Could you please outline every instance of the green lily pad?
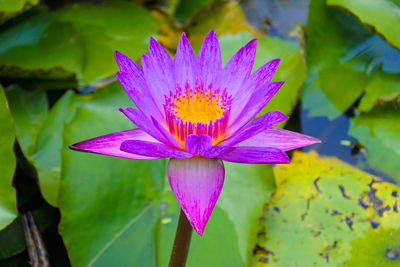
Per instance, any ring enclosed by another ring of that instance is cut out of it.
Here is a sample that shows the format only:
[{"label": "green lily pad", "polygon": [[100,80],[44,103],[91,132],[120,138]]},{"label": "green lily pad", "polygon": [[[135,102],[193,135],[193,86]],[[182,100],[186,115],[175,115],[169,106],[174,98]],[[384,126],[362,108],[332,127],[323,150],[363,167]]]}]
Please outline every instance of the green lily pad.
[{"label": "green lily pad", "polygon": [[0,1],[0,23],[2,23],[7,20],[17,15],[26,11],[35,6],[39,3],[39,0],[2,0],[4,1]]},{"label": "green lily pad", "polygon": [[[345,12],[326,6],[324,0],[311,0],[307,27],[306,50],[307,64],[309,76],[307,78],[302,98],[302,102],[305,109],[309,110],[309,117],[326,116],[331,120],[339,116],[348,109],[360,98],[367,88],[372,89],[369,83],[375,82],[373,76],[396,75],[400,74],[400,64],[398,58],[400,58],[400,52],[394,49],[383,40],[366,29],[353,17]],[[362,108],[371,108],[381,99],[393,98],[393,90],[382,92],[369,92],[364,96],[368,99],[366,104],[362,104]]]},{"label": "green lily pad", "polygon": [[400,103],[400,75],[387,74],[383,73],[377,73],[372,77],[365,90],[365,94],[362,99],[358,108],[361,111],[367,111],[371,110],[375,106],[379,106],[390,103]]},{"label": "green lily pad", "polygon": [[17,139],[26,158],[35,168],[37,173],[41,191],[43,196],[47,202],[56,207],[59,189],[61,157],[60,153],[62,146],[62,134],[64,123],[71,120],[77,107],[84,101],[91,98],[91,95],[82,96],[77,100],[73,102],[74,94],[70,91],[66,92],[62,98],[53,106],[50,112],[48,112],[48,101],[45,91],[32,91],[24,90],[15,84],[7,88],[7,96],[15,123],[16,133]]},{"label": "green lily pad", "polygon": [[1,131],[0,140],[0,157],[1,161],[0,170],[0,230],[4,228],[14,220],[17,216],[16,199],[16,192],[14,188],[11,184],[16,166],[16,160],[13,149],[14,145],[15,135],[14,125],[4,91],[0,85],[0,133]]},{"label": "green lily pad", "polygon": [[55,11],[38,15],[28,19],[8,29],[0,35],[0,75],[12,78],[36,78],[47,79],[76,78],[80,86],[115,75],[117,68],[114,58],[114,50],[119,50],[132,58],[137,59],[146,51],[149,37],[156,34],[157,24],[147,11],[142,6],[129,2],[111,2],[105,5],[85,4],[86,3],[69,5]]},{"label": "green lily pad", "polygon": [[343,8],[354,15],[361,22],[374,30],[384,38],[387,42],[400,49],[400,22],[399,18],[400,10],[400,2],[393,0],[385,0],[381,1],[367,0],[327,0],[327,5]]},{"label": "green lily pad", "polygon": [[395,256],[395,251],[400,248],[400,213],[398,209],[400,188],[359,170],[334,158],[319,157],[316,152],[304,153],[295,151],[291,164],[285,165],[277,165],[274,169],[277,190],[268,205],[263,218],[263,223],[265,234],[264,238],[260,238],[255,257],[255,266],[308,266],[399,266],[400,258]]},{"label": "green lily pad", "polygon": [[46,94],[44,91],[29,91],[23,89],[17,85],[11,85],[6,90],[7,97],[15,124],[15,127],[17,139],[22,150],[26,157],[30,157],[34,154],[37,136],[41,129],[43,123],[46,118],[48,112],[49,106]]},{"label": "green lily pad", "polygon": [[400,112],[397,107],[389,106],[381,106],[383,107],[376,108],[369,112],[359,114],[351,120],[351,124],[349,134],[357,139],[366,149],[365,162],[360,163],[362,167],[371,167],[382,172],[398,183],[400,183],[400,167],[398,163],[400,159],[400,138],[399,134],[400,130],[399,122]]},{"label": "green lily pad", "polygon": [[93,97],[90,95],[83,95],[78,97],[71,92],[73,91],[67,91],[52,108],[42,126],[36,140],[34,153],[29,158],[29,159],[35,168],[38,174],[39,183],[42,194],[48,203],[56,207],[58,206],[58,200],[61,172],[61,151],[63,146],[62,135],[64,128],[64,124],[68,123],[73,118],[78,107]]}]

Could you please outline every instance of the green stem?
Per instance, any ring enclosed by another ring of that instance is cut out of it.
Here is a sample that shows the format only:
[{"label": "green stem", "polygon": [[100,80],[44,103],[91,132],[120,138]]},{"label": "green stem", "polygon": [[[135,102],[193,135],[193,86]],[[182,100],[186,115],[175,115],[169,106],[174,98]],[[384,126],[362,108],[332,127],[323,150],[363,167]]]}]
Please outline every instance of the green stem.
[{"label": "green stem", "polygon": [[192,233],[192,227],[187,219],[185,214],[181,208],[181,210],[174,243],[169,263],[169,267],[183,267],[185,266],[190,244]]}]

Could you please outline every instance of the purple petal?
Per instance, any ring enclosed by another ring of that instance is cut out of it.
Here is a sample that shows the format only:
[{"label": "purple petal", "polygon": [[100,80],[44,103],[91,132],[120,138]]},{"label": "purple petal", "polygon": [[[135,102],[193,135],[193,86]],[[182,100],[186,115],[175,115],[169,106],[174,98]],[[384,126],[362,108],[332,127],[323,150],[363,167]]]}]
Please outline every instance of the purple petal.
[{"label": "purple petal", "polygon": [[199,51],[197,58],[198,65],[199,71],[199,75],[201,75],[205,88],[207,89],[212,87],[218,74],[222,69],[222,61],[220,48],[219,44],[218,39],[214,31],[215,30],[211,30],[206,37]]},{"label": "purple petal", "polygon": [[146,117],[142,111],[130,107],[128,108],[120,108],[119,111],[120,111],[137,126],[141,129],[160,142],[166,144],[168,144],[167,140],[162,136],[160,132],[156,129],[154,125],[150,120],[150,119]]},{"label": "purple petal", "polygon": [[71,145],[70,148],[75,150],[99,154],[112,156],[131,159],[145,160],[150,159],[155,159],[160,157],[148,157],[140,155],[131,154],[120,150],[121,143],[127,140],[139,140],[153,142],[158,142],[156,140],[142,130],[138,128],[130,130],[118,132],[90,139]]},{"label": "purple petal", "polygon": [[141,110],[144,113],[154,117],[160,120],[164,120],[164,117],[156,105],[153,99],[149,93],[147,85],[144,79],[139,78],[132,75],[126,72],[119,71],[117,73],[117,77],[120,83],[129,96],[135,104],[137,108]]},{"label": "purple petal", "polygon": [[228,93],[234,98],[236,94],[243,85],[246,80],[250,76],[254,61],[256,50],[257,42],[256,38],[247,44],[238,51],[228,62],[225,66],[222,71],[217,78],[215,88],[218,89],[227,89]]},{"label": "purple petal", "polygon": [[195,231],[200,235],[202,235],[207,222],[215,206],[223,186],[225,172],[223,162],[217,159],[209,159],[198,157],[194,157],[189,159],[171,159],[168,164],[168,177],[171,188],[177,200]]},{"label": "purple petal", "polygon": [[213,146],[203,153],[201,156],[208,158],[218,158],[222,155],[227,153],[233,150],[234,148],[234,147],[218,145],[214,145],[216,146]]},{"label": "purple petal", "polygon": [[189,158],[193,156],[189,153],[185,152],[172,147],[167,146],[163,144],[157,142],[153,142],[137,140],[128,140],[121,143],[120,149],[125,152],[149,157],[166,158]]},{"label": "purple petal", "polygon": [[140,66],[135,62],[131,59],[125,55],[118,51],[115,51],[115,57],[118,65],[121,71],[126,72],[127,72],[132,75],[137,76],[143,79],[144,79],[143,72]]},{"label": "purple petal", "polygon": [[150,94],[154,100],[157,107],[161,110],[163,109],[163,105],[165,101],[165,96],[169,96],[170,92],[174,88],[171,88],[167,82],[167,78],[165,78],[165,75],[161,74],[159,63],[154,60],[153,58],[146,55],[142,55],[142,62],[144,75],[147,83]]},{"label": "purple petal", "polygon": [[274,147],[279,149],[283,151],[287,151],[321,142],[321,141],[313,137],[290,131],[282,129],[274,128],[270,128],[238,144],[238,146],[243,146],[266,147]]},{"label": "purple petal", "polygon": [[191,46],[184,32],[181,37],[179,42],[174,60],[175,66],[175,75],[177,87],[182,89],[189,88],[193,89],[195,85],[198,69],[197,62]]},{"label": "purple petal", "polygon": [[237,130],[241,128],[245,125],[261,111],[270,100],[274,96],[284,83],[283,80],[279,82],[272,82],[266,85],[261,86],[258,90],[253,93],[250,99],[243,109],[241,113],[235,117],[231,116],[230,119],[228,129],[228,136],[232,136]]},{"label": "purple petal", "polygon": [[221,145],[228,146],[232,146],[245,140],[283,121],[289,117],[278,111],[271,111],[261,116],[250,122],[244,127],[239,131],[234,134],[231,138],[227,140],[222,142]]},{"label": "purple petal", "polygon": [[169,96],[169,92],[174,92],[175,88],[175,78],[174,63],[167,51],[155,40],[152,38],[150,38],[149,52],[149,56],[152,62],[153,63],[149,69],[152,73],[151,74],[151,80],[148,80],[148,83],[152,83],[154,87],[157,87],[154,91],[159,93],[163,92],[163,94]]},{"label": "purple petal", "polygon": [[207,135],[203,135],[199,136],[195,134],[194,134],[187,136],[185,143],[185,147],[188,151],[189,152],[194,155],[199,155],[208,158],[215,158],[232,150],[234,148],[227,146],[222,146],[218,145],[216,146],[212,146],[212,139],[211,137]]},{"label": "purple petal", "polygon": [[166,130],[156,119],[152,117],[151,119],[152,119],[153,124],[155,127],[162,135],[165,139],[166,140],[167,140],[170,145],[180,148],[182,148],[182,145]]},{"label": "purple petal", "polygon": [[234,99],[233,98],[231,113],[230,117],[236,118],[238,114],[242,111],[244,106],[249,100],[252,95],[260,86],[267,85],[270,81],[274,74],[280,62],[280,59],[275,59],[270,61],[255,71],[244,84],[242,88],[238,92]]},{"label": "purple petal", "polygon": [[266,147],[252,147],[235,147],[232,151],[222,155],[217,158],[227,161],[239,163],[262,164],[272,164],[285,163],[289,163],[290,161],[289,157],[282,151],[276,148]]}]

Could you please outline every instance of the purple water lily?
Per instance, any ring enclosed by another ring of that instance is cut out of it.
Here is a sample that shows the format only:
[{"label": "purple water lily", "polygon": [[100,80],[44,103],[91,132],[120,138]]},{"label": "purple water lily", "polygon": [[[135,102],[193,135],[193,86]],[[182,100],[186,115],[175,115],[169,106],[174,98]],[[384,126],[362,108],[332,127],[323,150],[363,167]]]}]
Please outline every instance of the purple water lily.
[{"label": "purple water lily", "polygon": [[82,151],[138,160],[170,158],[167,171],[171,189],[195,231],[201,236],[222,189],[225,174],[223,161],[256,164],[265,164],[286,163],[290,161],[285,151],[317,143],[318,139],[297,133],[273,127],[289,117],[277,111],[269,112],[253,120],[285,82],[271,82],[272,77],[281,59],[273,59],[251,74],[256,51],[257,40],[252,40],[238,51],[223,68],[221,54],[216,33],[212,30],[206,37],[196,58],[184,32],[181,36],[174,60],[158,42],[150,38],[149,55],[142,55],[142,67],[121,53],[116,51],[116,59],[121,71],[116,72],[120,83],[137,107],[120,109],[138,128],[97,137],[72,145],[71,148]]}]

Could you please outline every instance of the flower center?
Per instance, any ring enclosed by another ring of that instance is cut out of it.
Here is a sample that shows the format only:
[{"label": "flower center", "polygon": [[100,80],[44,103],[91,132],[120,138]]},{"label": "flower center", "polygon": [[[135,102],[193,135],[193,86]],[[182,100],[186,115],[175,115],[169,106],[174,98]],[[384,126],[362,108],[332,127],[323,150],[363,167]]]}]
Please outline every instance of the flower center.
[{"label": "flower center", "polygon": [[166,103],[164,106],[168,127],[171,134],[175,136],[180,143],[184,146],[185,140],[188,135],[193,134],[201,135],[208,134],[213,140],[213,144],[215,144],[222,140],[225,134],[230,113],[231,97],[227,95],[225,91],[220,93],[218,90],[213,91],[212,89],[205,90],[201,88],[199,89],[186,89],[184,93],[179,89],[175,94],[171,94],[169,98],[166,98]]}]

